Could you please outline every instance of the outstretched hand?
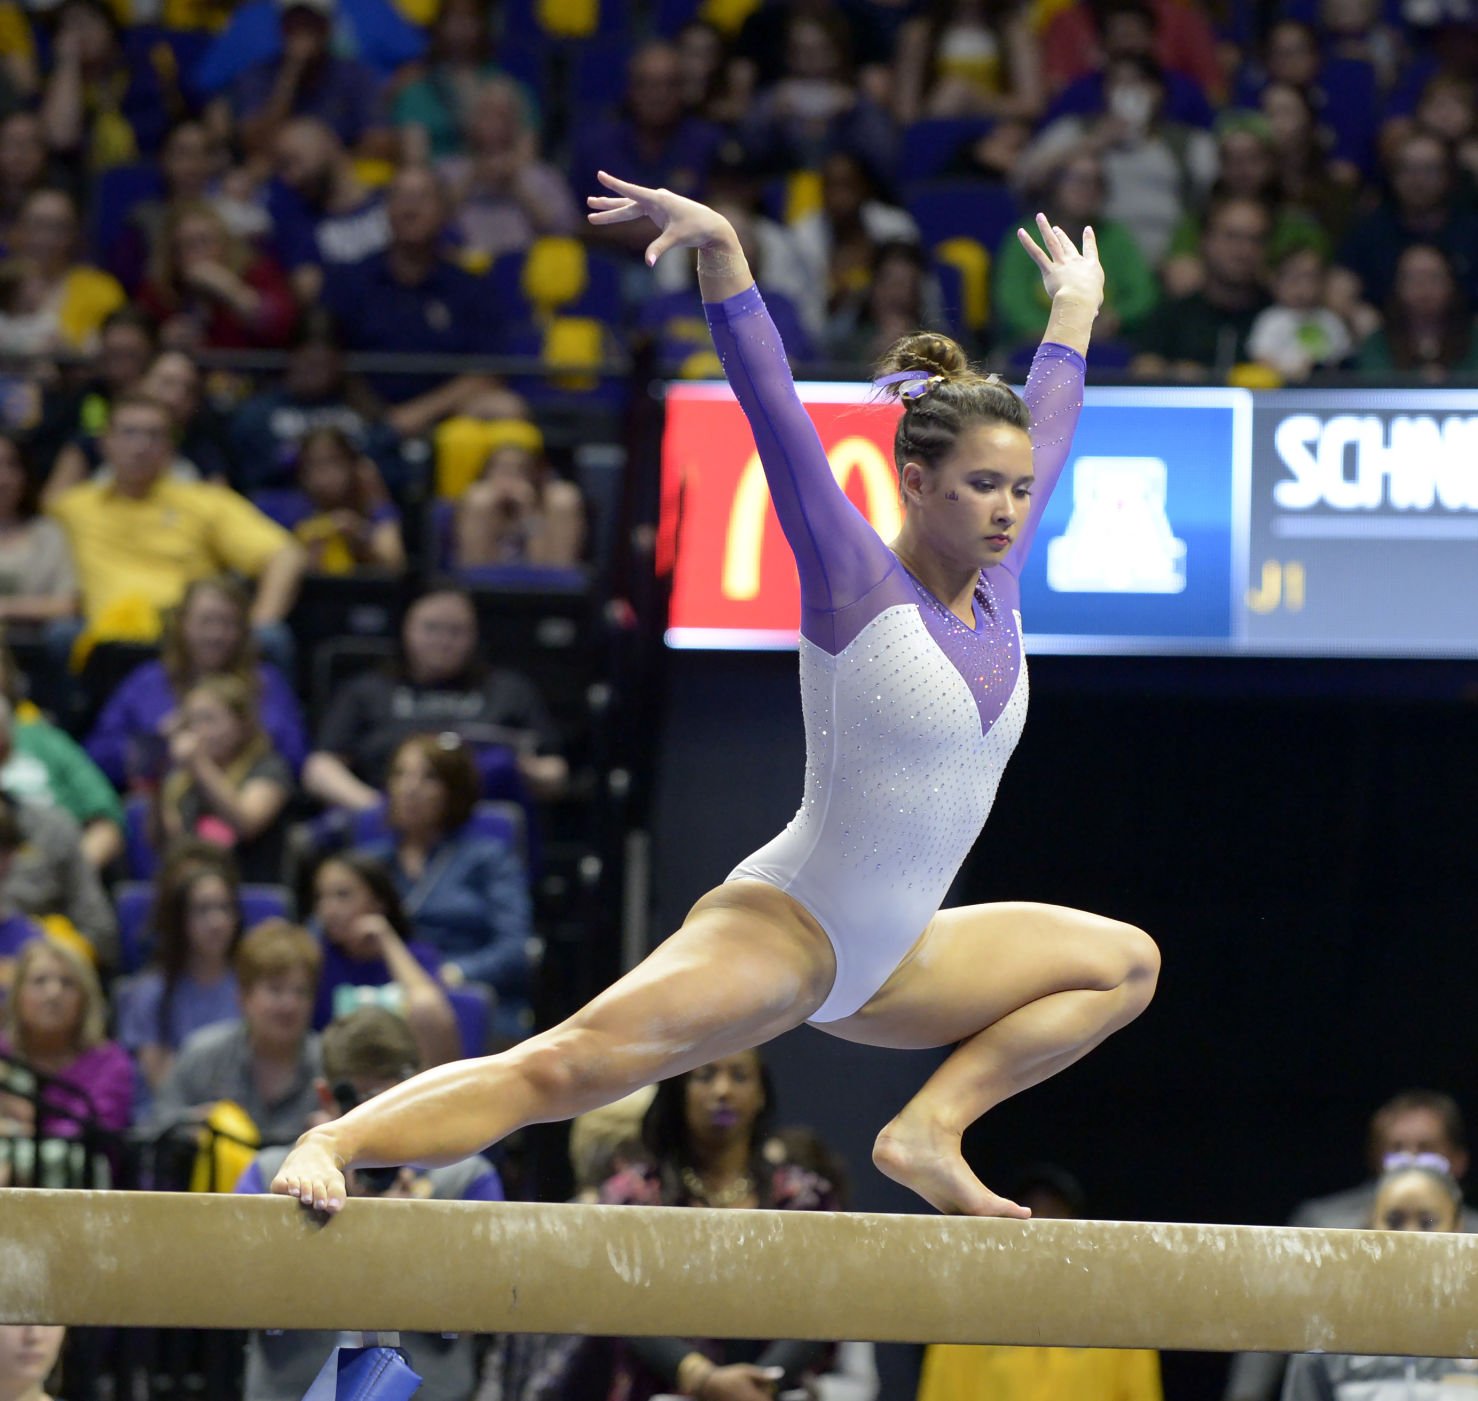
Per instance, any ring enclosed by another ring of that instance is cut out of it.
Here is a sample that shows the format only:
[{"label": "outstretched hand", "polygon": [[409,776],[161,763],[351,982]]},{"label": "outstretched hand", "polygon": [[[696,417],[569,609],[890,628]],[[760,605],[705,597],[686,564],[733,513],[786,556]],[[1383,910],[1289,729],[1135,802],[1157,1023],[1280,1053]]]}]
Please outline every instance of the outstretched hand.
[{"label": "outstretched hand", "polygon": [[587,196],[590,223],[596,225],[618,224],[646,217],[658,227],[660,234],[646,249],[645,260],[652,267],[662,254],[674,248],[700,248],[720,246],[737,240],[732,227],[726,219],[705,205],[662,188],[656,189],[625,182],[601,170],[598,180],[615,194]]},{"label": "outstretched hand", "polygon": [[1025,228],[1017,228],[1018,239],[1041,273],[1049,298],[1055,299],[1060,293],[1086,303],[1095,310],[1102,304],[1104,289],[1104,272],[1098,258],[1096,239],[1091,226],[1084,227],[1081,252],[1062,229],[1051,224],[1043,213],[1037,213],[1036,222],[1042,241],[1041,246]]}]

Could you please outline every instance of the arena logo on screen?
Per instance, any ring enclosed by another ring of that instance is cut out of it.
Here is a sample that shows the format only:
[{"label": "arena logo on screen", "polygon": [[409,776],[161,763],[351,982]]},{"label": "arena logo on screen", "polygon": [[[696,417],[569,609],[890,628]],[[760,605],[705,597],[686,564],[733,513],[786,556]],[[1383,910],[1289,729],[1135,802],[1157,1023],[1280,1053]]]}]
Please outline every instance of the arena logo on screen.
[{"label": "arena logo on screen", "polygon": [[1400,512],[1478,512],[1478,414],[1423,414],[1384,412],[1324,416],[1308,413],[1291,414],[1277,423],[1272,436],[1278,459],[1289,475],[1272,487],[1274,504],[1283,511],[1301,512],[1325,508],[1338,512],[1394,510]]}]

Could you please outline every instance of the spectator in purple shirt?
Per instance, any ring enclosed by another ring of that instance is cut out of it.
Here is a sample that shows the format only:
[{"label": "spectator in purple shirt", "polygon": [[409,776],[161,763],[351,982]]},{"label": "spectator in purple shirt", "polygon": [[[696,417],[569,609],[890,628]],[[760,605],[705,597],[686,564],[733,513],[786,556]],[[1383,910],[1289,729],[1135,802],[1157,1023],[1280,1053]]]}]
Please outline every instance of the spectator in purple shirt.
[{"label": "spectator in purple shirt", "polygon": [[256,63],[234,80],[225,98],[229,116],[238,123],[241,142],[248,155],[270,154],[279,127],[292,116],[317,116],[328,124],[346,146],[363,154],[387,158],[394,155],[394,133],[385,121],[379,81],[373,71],[357,61],[338,57],[331,49],[335,0],[280,0],[282,54]]},{"label": "spectator in purple shirt", "polygon": [[390,237],[383,192],[368,189],[357,176],[354,162],[334,129],[320,117],[299,116],[284,123],[277,134],[274,151],[276,179],[267,192],[273,223],[272,245],[282,266],[288,270],[296,293],[305,307],[316,301],[322,289],[325,268],[359,261],[386,248]]},{"label": "spectator in purple shirt", "polygon": [[198,580],[190,585],[166,624],[161,658],[136,667],[108,700],[85,744],[90,756],[118,787],[149,786],[161,777],[168,762],[168,739],[179,720],[179,705],[187,689],[204,676],[221,673],[236,674],[258,686],[261,725],[275,749],[296,773],[306,754],[306,736],[301,707],[288,681],[276,667],[259,661],[249,621],[250,601],[240,585],[227,576]]},{"label": "spectator in purple shirt", "polygon": [[[68,945],[47,937],[27,943],[17,959],[14,985],[0,1024],[0,1057],[15,1059],[82,1092],[77,1098],[53,1091],[42,1105],[40,1131],[50,1137],[77,1137],[87,1123],[108,1132],[120,1132],[127,1127],[133,1100],[134,1080],[132,1064],[124,1048],[106,1037],[107,1006],[98,978],[90,963]],[[35,1108],[31,1100],[0,1094],[0,1132],[27,1135],[35,1131]]]},{"label": "spectator in purple shirt", "polygon": [[135,1058],[140,1074],[140,1106],[165,1079],[183,1042],[197,1029],[241,1016],[238,987],[231,963],[243,929],[236,870],[228,854],[205,842],[189,841],[172,850],[156,879],[152,925],[155,941],[153,965],[135,977],[119,982],[115,992],[119,1041]]},{"label": "spectator in purple shirt", "polygon": [[387,865],[358,851],[331,854],[320,864],[313,879],[314,929],[323,938],[324,958],[313,1022],[317,1030],[365,1000],[383,1005],[403,1016],[416,1038],[422,1064],[429,1066],[457,1058],[461,1051],[454,1011],[436,975],[443,958],[436,948],[418,940]]}]

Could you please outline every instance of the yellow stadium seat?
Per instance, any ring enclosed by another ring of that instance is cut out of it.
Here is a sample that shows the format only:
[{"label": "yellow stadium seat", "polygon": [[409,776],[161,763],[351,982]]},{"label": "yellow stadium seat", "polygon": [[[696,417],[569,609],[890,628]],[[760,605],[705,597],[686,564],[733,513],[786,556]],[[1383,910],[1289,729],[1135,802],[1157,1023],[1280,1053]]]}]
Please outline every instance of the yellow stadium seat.
[{"label": "yellow stadium seat", "polygon": [[960,274],[962,290],[962,312],[967,325],[976,330],[984,328],[988,321],[990,305],[990,279],[991,255],[984,245],[972,238],[960,236],[945,240],[934,247],[933,255],[936,260],[955,269]]},{"label": "yellow stadium seat", "polygon": [[485,420],[454,416],[442,422],[434,432],[435,464],[435,493],[438,498],[456,501],[480,475],[489,455],[499,447],[514,445],[539,454],[543,449],[542,434],[535,424],[519,419]]}]

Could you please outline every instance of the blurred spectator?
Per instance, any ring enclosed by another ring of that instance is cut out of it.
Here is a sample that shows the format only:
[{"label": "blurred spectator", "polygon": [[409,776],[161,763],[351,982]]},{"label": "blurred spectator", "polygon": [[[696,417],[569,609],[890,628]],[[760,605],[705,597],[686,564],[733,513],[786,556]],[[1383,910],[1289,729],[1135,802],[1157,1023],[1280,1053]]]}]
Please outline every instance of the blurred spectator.
[{"label": "blurred spectator", "polygon": [[65,384],[47,391],[42,403],[42,417],[29,439],[36,469],[44,474],[67,445],[76,439],[87,463],[97,461],[97,441],[106,429],[112,402],[120,395],[137,388],[157,353],[157,333],[152,320],[131,306],[125,305],[110,313],[101,324],[93,372],[79,384]]},{"label": "blurred spectator", "polygon": [[[1100,37],[1099,54],[1093,69],[1070,81],[1056,96],[1046,114],[1047,122],[1065,115],[1081,115],[1104,110],[1104,67],[1120,57],[1136,57],[1156,62],[1159,37],[1159,12],[1149,0],[1110,0],[1095,7]],[[1165,109],[1166,119],[1190,126],[1209,127],[1214,116],[1206,92],[1197,81],[1160,60],[1166,90]]]},{"label": "blurred spectator", "polygon": [[277,0],[281,15],[281,53],[256,63],[233,80],[224,99],[219,100],[211,119],[218,130],[226,130],[228,121],[234,122],[248,156],[270,157],[280,126],[293,116],[314,116],[323,120],[349,149],[386,158],[394,155],[394,137],[387,125],[377,75],[360,62],[336,55],[331,44],[336,0]]},{"label": "blurred spectator", "polygon": [[[485,79],[504,75],[496,61],[490,26],[490,9],[480,0],[442,0],[430,33],[430,44],[425,72],[400,88],[394,98],[390,115],[401,136],[402,158],[408,163],[440,160],[456,154],[461,147],[467,106],[473,93]],[[538,124],[537,99],[524,84],[516,85],[526,118],[535,128]]]},{"label": "blurred spectator", "polygon": [[[1210,203],[1233,197],[1253,199],[1268,205],[1275,215],[1269,243],[1271,257],[1277,258],[1297,248],[1311,248],[1325,255],[1331,250],[1331,235],[1310,211],[1285,199],[1271,123],[1258,111],[1227,111],[1217,123],[1218,176],[1210,192]],[[1166,260],[1160,268],[1163,285],[1171,295],[1183,295],[1199,288],[1204,273],[1199,258],[1201,209],[1186,215],[1174,234]]]},{"label": "blurred spectator", "polygon": [[1044,94],[1040,57],[1025,3],[993,3],[989,0],[931,0],[924,13],[907,21],[900,30],[895,68],[895,114],[904,125],[926,118],[1006,117],[1035,119],[1043,110]]},{"label": "blurred spectator", "polygon": [[744,102],[732,83],[728,43],[722,31],[707,19],[693,18],[680,28],[674,38],[679,60],[680,83],[684,108],[691,115],[719,127],[729,127],[743,116]]},{"label": "blurred spectator", "polygon": [[0,246],[10,249],[13,226],[28,198],[44,186],[62,184],[61,172],[55,169],[49,157],[43,126],[38,114],[28,110],[12,111],[0,121]]},{"label": "blurred spectator", "polygon": [[[404,1021],[383,1009],[366,1008],[335,1020],[322,1036],[322,1073],[314,1085],[323,1119],[332,1119],[410,1077],[425,1065]],[[244,1401],[295,1401],[306,1392],[341,1336],[332,1332],[292,1331],[251,1333],[247,1348]],[[495,1168],[483,1156],[475,1155],[432,1170],[403,1167],[356,1170],[347,1175],[348,1196],[419,1200],[502,1201],[505,1191]],[[420,1401],[466,1401],[475,1386],[476,1340],[473,1335],[403,1333],[398,1341],[422,1382],[415,1392]],[[265,1193],[287,1154],[280,1147],[260,1153],[234,1187],[238,1193]]]},{"label": "blurred spectator", "polygon": [[538,134],[519,86],[506,76],[483,79],[466,100],[461,151],[441,159],[437,167],[446,183],[455,213],[450,226],[466,255],[491,262],[504,253],[524,250],[540,235],[575,235],[584,225],[563,173],[540,156]]},{"label": "blurred spectator", "polygon": [[81,584],[87,619],[107,618],[106,610],[151,610],[156,616],[178,603],[190,582],[228,569],[258,580],[251,621],[258,627],[283,620],[294,601],[306,558],[292,537],[227,487],[174,480],[165,474],[170,461],[172,420],[168,411],[154,400],[130,394],[116,404],[102,445],[111,480],[87,482],[60,493],[48,508],[68,533]]},{"label": "blurred spectator", "polygon": [[12,804],[0,803],[0,1006],[8,995],[13,982],[15,959],[23,947],[34,939],[44,937],[47,931],[38,921],[14,908],[3,894],[3,882],[12,862],[25,840]]},{"label": "blurred spectator", "polygon": [[302,306],[311,306],[320,296],[326,268],[358,262],[385,249],[391,241],[384,192],[370,189],[359,179],[354,162],[331,127],[317,117],[297,117],[283,124],[275,141],[276,182],[269,188],[268,200],[273,220],[272,244]]},{"label": "blurred spectator", "polygon": [[762,0],[752,7],[747,1],[730,16],[717,6],[710,13],[727,27],[743,15],[733,46],[732,74],[737,96],[747,103],[756,90],[769,87],[783,78],[787,64],[786,37],[792,20],[799,16],[816,19],[832,29],[845,31],[857,70],[858,85],[872,100],[887,104],[892,83],[891,66],[907,11],[890,0]]},{"label": "blurred spectator", "polygon": [[[195,483],[206,477],[222,484],[228,479],[230,462],[223,426],[213,409],[202,401],[201,374],[193,358],[183,350],[164,350],[155,355],[135,387],[137,393],[165,409],[170,416],[172,453],[167,470],[171,479]],[[64,491],[89,479],[106,484],[113,480],[111,465],[104,461],[104,441],[107,417],[96,435],[80,434],[61,448],[44,487],[42,500],[47,507]],[[104,416],[110,406],[99,405],[96,412]]]},{"label": "blurred spectator", "polygon": [[[1046,189],[1035,193],[1036,207],[1051,211],[1051,217],[1079,246],[1085,225],[1092,225],[1105,275],[1105,301],[1095,325],[1095,335],[1109,340],[1131,331],[1152,311],[1159,299],[1159,286],[1128,228],[1103,214],[1105,190],[1102,162],[1090,152],[1068,156],[1050,176]],[[1007,349],[1040,341],[1051,306],[1039,276],[1013,230],[1002,239],[992,270],[992,328],[996,346]]]},{"label": "blurred spectator", "polygon": [[369,1001],[402,1016],[415,1037],[421,1064],[429,1067],[460,1057],[462,1050],[455,1013],[436,977],[443,958],[435,947],[416,938],[388,867],[358,851],[332,854],[319,864],[313,879],[314,923],[323,940],[324,962],[312,1024],[318,1029]]},{"label": "blurred spectator", "polygon": [[784,42],[785,68],[780,80],[755,94],[738,126],[738,137],[750,161],[761,170],[776,172],[816,169],[831,150],[847,150],[877,170],[893,170],[897,153],[897,133],[892,117],[856,84],[847,25],[832,17],[796,11],[786,25]]},{"label": "blurred spectator", "polygon": [[336,426],[310,428],[299,444],[298,488],[288,503],[278,505],[278,519],[289,525],[308,554],[308,568],[315,573],[341,575],[365,569],[399,572],[405,568],[406,558],[400,514],[391,501],[375,465],[360,452],[349,436]]},{"label": "blurred spectator", "polygon": [[[43,937],[26,944],[17,959],[12,990],[0,1020],[0,1057],[14,1058],[83,1092],[83,1101],[59,1094],[49,1097],[39,1128],[43,1135],[63,1138],[79,1136],[86,1118],[105,1131],[119,1133],[128,1126],[133,1096],[133,1067],[124,1048],[107,1038],[108,1007],[96,973],[87,959],[66,942]],[[0,1092],[0,1134],[28,1136],[36,1129],[34,1105],[27,1100]]]},{"label": "blurred spectator", "polygon": [[[578,201],[596,188],[596,172],[602,170],[643,185],[666,188],[691,197],[703,193],[707,175],[725,137],[720,128],[685,111],[681,60],[675,45],[655,40],[641,44],[628,62],[626,95],[617,120],[579,122],[575,130],[569,168],[572,187]],[[640,254],[651,238],[650,227],[638,222],[587,230],[587,237]]]},{"label": "blurred spectator", "polygon": [[[830,1211],[836,1204],[831,1183],[800,1167],[767,1163],[763,1150],[777,1108],[772,1081],[759,1052],[751,1050],[724,1057],[660,1083],[643,1120],[642,1136],[652,1162],[625,1170],[604,1184],[600,1199],[605,1204]],[[675,1391],[685,1395],[748,1395],[744,1382],[761,1394],[799,1387],[803,1377],[823,1369],[830,1344],[805,1341],[724,1341],[711,1339],[631,1338],[616,1346],[614,1392],[642,1401]],[[784,1378],[777,1382],[766,1369],[772,1368]]]},{"label": "blurred spectator", "polygon": [[139,1116],[147,1117],[149,1102],[172,1068],[179,1049],[199,1029],[241,1017],[240,999],[232,962],[243,931],[235,865],[228,860],[210,861],[199,843],[188,843],[167,854],[155,880],[151,922],[153,956],[148,969],[119,983],[115,991],[119,1042],[133,1055],[140,1075]]},{"label": "blurred spectator", "polygon": [[163,187],[159,197],[137,201],[129,209],[125,223],[105,252],[108,266],[131,292],[135,292],[147,273],[152,250],[159,248],[166,235],[166,219],[175,206],[206,204],[216,210],[236,237],[250,239],[265,233],[270,226],[269,216],[257,203],[226,192],[232,183],[226,179],[228,155],[224,146],[204,122],[192,117],[175,123],[165,138],[159,161]]},{"label": "blurred spectator", "polygon": [[1470,303],[1457,282],[1451,262],[1441,248],[1419,243],[1406,247],[1399,256],[1382,326],[1363,344],[1357,361],[1361,369],[1375,374],[1398,372],[1419,374],[1428,381],[1442,382],[1452,375],[1478,371],[1478,343]]},{"label": "blurred spectator", "polygon": [[866,289],[878,247],[891,242],[918,242],[919,230],[908,212],[882,200],[871,172],[855,155],[838,150],[827,157],[821,169],[822,191],[821,208],[794,225],[790,233],[810,296],[803,307],[814,335],[847,296]]},{"label": "blurred spectator", "polygon": [[179,723],[179,708],[186,692],[201,679],[214,675],[233,675],[257,690],[261,724],[273,747],[295,772],[306,756],[307,744],[301,706],[290,684],[276,666],[260,661],[250,626],[250,597],[234,577],[219,575],[193,580],[165,621],[161,658],[142,663],[111,693],[86,740],[86,750],[117,788],[152,787],[163,777],[169,738]]},{"label": "blurred spectator", "polygon": [[303,1131],[320,1104],[315,1084],[321,1072],[318,1038],[309,1029],[322,956],[317,940],[307,931],[278,918],[256,925],[240,940],[233,963],[241,1001],[241,1018],[201,1028],[187,1039],[157,1091],[151,1123],[159,1127],[204,1119],[216,1102],[231,1101],[245,1112],[266,1144],[291,1142]]},{"label": "blurred spectator", "polygon": [[[1478,135],[1478,85],[1473,78],[1466,78],[1454,73],[1438,72],[1424,86],[1414,113],[1416,125],[1421,129],[1437,135],[1455,150]],[[3,160],[3,148],[0,148],[0,160]],[[1470,180],[1473,172],[1470,166],[1468,172]]]},{"label": "blurred spectator", "polygon": [[438,588],[423,594],[406,612],[401,631],[399,659],[389,673],[373,672],[357,677],[338,688],[303,770],[305,790],[326,804],[361,810],[379,805],[393,754],[407,737],[428,732],[456,731],[471,744],[513,746],[520,776],[537,797],[556,797],[567,783],[568,769],[544,701],[531,681],[516,671],[488,667],[479,651],[477,615],[471,599],[458,589]]},{"label": "blurred spectator", "polygon": [[1401,75],[1402,64],[1410,58],[1405,35],[1387,21],[1380,0],[1321,0],[1318,9],[1318,25],[1322,50],[1326,59],[1367,65],[1376,74],[1378,91],[1388,93]]},{"label": "blurred spectator", "polygon": [[454,558],[457,568],[482,567],[514,563],[553,567],[572,567],[580,563],[586,538],[585,504],[577,485],[553,475],[544,456],[518,444],[505,444],[492,450],[479,478],[471,484],[456,504]]},{"label": "blurred spectator", "polygon": [[939,292],[926,258],[915,243],[891,243],[880,248],[874,258],[870,281],[864,290],[850,294],[829,321],[826,353],[831,359],[859,366],[872,364],[898,338],[922,327],[943,328],[944,322]]},{"label": "blurred spectator", "polygon": [[995,186],[1007,186],[1013,177],[1018,159],[1029,143],[1033,133],[1033,125],[1023,120],[1003,119],[993,123],[983,134],[966,137],[946,161],[941,170],[943,177],[964,176]]},{"label": "blurred spectator", "polygon": [[10,256],[0,267],[0,352],[16,355],[43,355],[59,351],[92,351],[105,318],[125,303],[124,291],[110,274],[76,261],[79,244],[79,224],[76,206],[69,194],[55,188],[42,188],[27,198],[11,230]]},{"label": "blurred spectator", "polygon": [[[102,967],[115,967],[118,953],[117,919],[97,872],[84,853],[82,828],[64,808],[18,801],[0,792],[0,802],[7,807],[24,838],[0,880],[0,906],[24,914],[44,924],[50,932],[69,933],[87,942]],[[7,760],[12,749],[13,720],[8,702],[0,702],[0,766]]]},{"label": "blurred spectator", "polygon": [[18,1401],[52,1401],[47,1382],[56,1368],[67,1330],[61,1326],[26,1324],[0,1324],[0,1394],[16,1397]]},{"label": "blurred spectator", "polygon": [[1164,300],[1139,328],[1135,339],[1142,352],[1133,361],[1134,372],[1147,377],[1168,375],[1178,379],[1203,380],[1213,372],[1222,373],[1247,357],[1247,336],[1267,301],[1265,286],[1267,243],[1273,221],[1265,204],[1240,197],[1218,201],[1207,212],[1201,250],[1204,279],[1199,291]]},{"label": "blurred spectator", "polygon": [[1391,294],[1397,264],[1403,250],[1417,242],[1434,246],[1447,256],[1459,286],[1471,300],[1478,291],[1478,210],[1463,206],[1457,195],[1455,162],[1450,146],[1435,134],[1413,130],[1391,153],[1388,169],[1390,189],[1378,208],[1352,225],[1338,260],[1360,277],[1366,299],[1379,305]]},{"label": "blurred spectator", "polygon": [[[1372,1401],[1398,1401],[1414,1395],[1439,1395],[1470,1385],[1471,1363],[1449,1358],[1378,1357],[1319,1354],[1292,1357],[1282,1391],[1283,1401],[1318,1401],[1357,1394]],[[1460,1229],[1462,1192],[1445,1159],[1436,1154],[1392,1154],[1379,1181],[1371,1218],[1363,1224],[1374,1230],[1448,1232]]]},{"label": "blurred spectator", "polygon": [[[1079,0],[1064,7],[1042,6],[1037,9],[1044,74],[1049,91],[1056,92],[1103,65],[1111,40],[1119,52],[1135,51],[1135,36],[1144,27],[1121,19],[1127,7],[1106,5],[1094,0]],[[1166,72],[1182,75],[1213,100],[1220,99],[1226,81],[1212,19],[1203,9],[1174,0],[1151,0],[1154,16],[1153,51],[1147,55]],[[1110,16],[1115,20],[1110,34]]]},{"label": "blurred spectator", "polygon": [[123,810],[117,794],[105,775],[72,737],[46,719],[38,708],[24,698],[24,681],[8,648],[0,644],[0,701],[10,707],[10,753],[0,764],[0,789],[18,802],[57,807],[69,814],[82,829],[82,849],[90,864],[100,872],[123,851]]},{"label": "blurred spectator", "polygon": [[228,429],[235,484],[247,495],[264,488],[291,487],[295,482],[302,439],[313,429],[335,428],[368,452],[383,470],[387,462],[399,463],[394,435],[377,423],[378,409],[368,389],[345,373],[342,339],[330,316],[320,308],[311,308],[303,315],[282,381],[246,401],[231,416]]},{"label": "blurred spectator", "polygon": [[159,824],[164,839],[171,842],[188,833],[234,851],[243,880],[270,883],[280,877],[283,855],[282,830],[278,820],[292,793],[292,771],[262,728],[253,685],[237,676],[218,672],[196,681],[182,698],[179,721],[169,738],[171,768],[164,780],[159,799]]},{"label": "blurred spectator", "polygon": [[139,290],[136,303],[159,323],[162,343],[187,350],[267,348],[286,344],[297,312],[292,293],[282,271],[270,257],[253,251],[232,231],[219,211],[205,200],[174,203],[165,215],[151,261],[150,274]]},{"label": "blurred spectator", "polygon": [[66,538],[58,524],[39,515],[39,484],[28,463],[22,447],[13,435],[0,434],[0,625],[8,631],[34,630],[37,625],[76,613],[78,597],[76,576]]},{"label": "blurred spectator", "polygon": [[[387,209],[391,240],[386,250],[355,263],[328,268],[323,303],[335,318],[349,350],[414,355],[467,356],[491,351],[501,324],[489,282],[465,272],[440,252],[450,213],[445,186],[431,170],[410,167],[399,171],[389,186]],[[496,417],[517,416],[522,405],[486,374],[381,373],[366,376],[367,382],[389,405],[386,424],[402,437],[422,434],[443,418],[456,414]]]},{"label": "blurred spectator", "polygon": [[1343,319],[1328,306],[1328,267],[1324,255],[1316,248],[1295,248],[1278,259],[1272,277],[1273,304],[1260,313],[1248,336],[1247,347],[1250,358],[1277,371],[1285,380],[1303,380],[1314,369],[1336,365],[1352,352],[1352,336]]},{"label": "blurred spectator", "polygon": [[161,70],[151,61],[132,61],[124,50],[118,18],[106,0],[64,0],[56,9],[51,65],[40,106],[49,148],[94,174],[147,159],[157,152],[172,111],[178,110],[179,88],[161,81]]},{"label": "blurred spectator", "polygon": [[18,105],[33,100],[39,86],[36,40],[28,10],[34,9],[15,0],[4,0],[0,5],[0,112],[8,112]]},{"label": "blurred spectator", "polygon": [[387,783],[386,821],[392,835],[363,849],[365,855],[385,863],[419,938],[437,949],[442,960],[437,974],[452,989],[469,982],[493,989],[493,1027],[499,1037],[512,1038],[527,1034],[532,1020],[529,1006],[531,911],[527,870],[518,852],[506,841],[478,830],[471,820],[481,791],[480,777],[470,749],[452,734],[414,736],[401,743],[392,758]]},{"label": "blurred spectator", "polygon": [[1282,209],[1314,219],[1336,248],[1342,241],[1354,212],[1360,187],[1347,179],[1336,179],[1330,172],[1327,143],[1307,94],[1289,83],[1268,83],[1259,96],[1259,110],[1268,122],[1275,157]]},{"label": "blurred spectator", "polygon": [[[1375,1219],[1376,1201],[1386,1158],[1394,1154],[1439,1154],[1447,1161],[1455,1178],[1461,1181],[1469,1166],[1466,1129],[1461,1109],[1449,1094],[1417,1089],[1404,1091],[1383,1104],[1370,1119],[1366,1142],[1367,1180],[1353,1188],[1302,1203],[1291,1215],[1288,1225],[1326,1229],[1363,1229]],[[1224,1401],[1272,1401],[1279,1393],[1286,1358],[1277,1353],[1242,1353],[1233,1358]],[[1478,1214],[1466,1206],[1462,1212],[1462,1230],[1478,1230]]]},{"label": "blurred spectator", "polygon": [[[1039,1397],[1071,1397],[1075,1401],[1160,1401],[1163,1395],[1158,1352],[1144,1349],[936,1345],[926,1347],[916,1401],[1026,1401]],[[1012,1189],[1014,1199],[1030,1207],[1034,1219],[1074,1219],[1084,1215],[1084,1193],[1074,1177],[1046,1163],[1028,1171]]]},{"label": "blurred spectator", "polygon": [[1103,214],[1131,230],[1146,261],[1154,265],[1164,257],[1178,223],[1207,195],[1216,173],[1216,146],[1209,132],[1166,119],[1163,74],[1146,59],[1126,56],[1111,61],[1104,73],[1104,108],[1097,114],[1059,117],[1040,132],[1019,158],[1016,181],[1028,188],[1045,184],[1047,173],[1067,155],[1085,151],[1101,158],[1106,185]]}]

